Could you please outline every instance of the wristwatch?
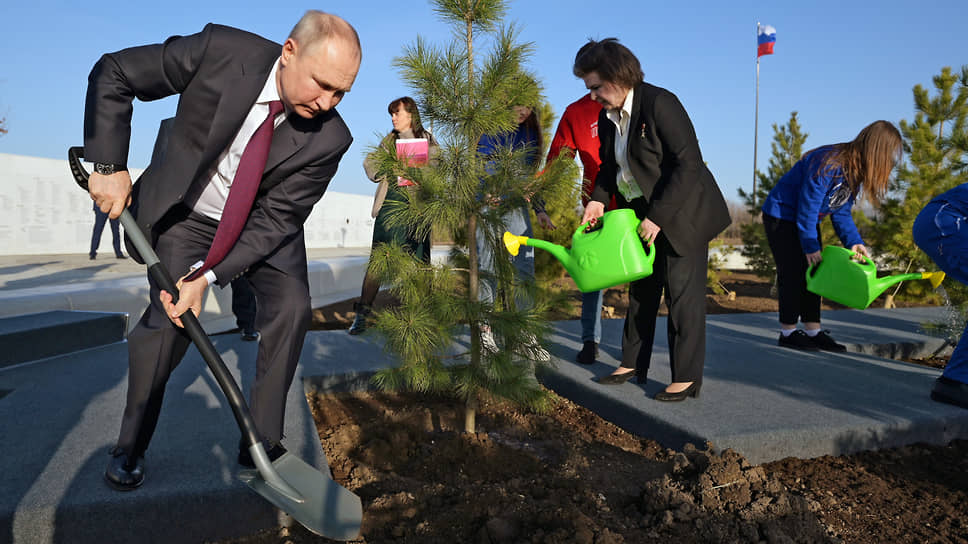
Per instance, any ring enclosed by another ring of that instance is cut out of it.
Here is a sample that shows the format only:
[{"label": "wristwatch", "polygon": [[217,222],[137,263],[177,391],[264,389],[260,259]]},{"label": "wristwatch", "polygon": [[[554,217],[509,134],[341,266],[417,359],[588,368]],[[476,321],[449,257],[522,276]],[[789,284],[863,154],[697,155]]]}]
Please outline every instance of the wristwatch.
[{"label": "wristwatch", "polygon": [[115,173],[127,170],[126,165],[122,165],[105,163],[94,163],[94,171],[99,174],[104,175],[111,175]]}]

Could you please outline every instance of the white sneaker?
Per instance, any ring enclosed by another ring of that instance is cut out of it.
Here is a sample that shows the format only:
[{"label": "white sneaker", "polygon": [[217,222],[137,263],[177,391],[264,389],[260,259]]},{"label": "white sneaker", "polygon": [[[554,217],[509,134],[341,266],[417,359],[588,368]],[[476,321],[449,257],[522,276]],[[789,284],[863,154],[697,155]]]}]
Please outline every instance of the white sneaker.
[{"label": "white sneaker", "polygon": [[494,336],[489,327],[481,326],[481,345],[484,350],[491,353],[498,353],[498,348]]},{"label": "white sneaker", "polygon": [[552,359],[550,353],[542,347],[534,336],[529,335],[526,337],[525,350],[525,354],[534,358],[534,360],[542,362],[548,362]]}]

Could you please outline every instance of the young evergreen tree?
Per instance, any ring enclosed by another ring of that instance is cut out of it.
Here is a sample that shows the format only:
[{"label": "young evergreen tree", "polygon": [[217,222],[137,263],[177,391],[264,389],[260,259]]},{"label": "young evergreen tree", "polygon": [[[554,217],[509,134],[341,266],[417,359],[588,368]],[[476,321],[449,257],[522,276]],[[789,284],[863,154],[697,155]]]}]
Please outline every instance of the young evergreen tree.
[{"label": "young evergreen tree", "polygon": [[[968,65],[957,74],[949,67],[944,67],[939,75],[933,77],[934,97],[920,83],[913,88],[915,115],[913,121],[900,120],[899,127],[904,139],[905,160],[898,166],[897,174],[891,184],[889,197],[882,206],[872,229],[872,242],[883,262],[896,271],[915,270],[931,270],[937,267],[914,244],[911,233],[913,222],[920,210],[935,196],[962,183],[968,182],[968,172],[965,167],[968,156],[968,88]],[[900,293],[919,298],[929,296],[930,286],[924,282],[905,282]],[[953,299],[964,300],[964,291],[953,282],[945,282]]]},{"label": "young evergreen tree", "polygon": [[791,169],[803,154],[803,147],[808,135],[802,132],[797,116],[797,112],[793,110],[786,125],[778,126],[775,122],[772,126],[774,132],[768,169],[765,173],[757,170],[757,186],[755,194],[748,193],[742,189],[738,191],[753,221],[740,227],[743,246],[741,253],[746,259],[754,273],[763,278],[773,278],[775,274],[775,264],[761,220],[761,207],[769,193],[784,174]]},{"label": "young evergreen tree", "polygon": [[[549,209],[564,208],[574,167],[559,160],[539,171],[524,161],[526,150],[506,148],[486,157],[477,151],[482,135],[513,131],[516,126],[512,106],[542,104],[541,88],[525,66],[533,48],[530,43],[518,43],[515,27],[500,25],[507,6],[504,0],[433,0],[435,13],[455,26],[455,42],[439,49],[420,37],[395,61],[441,146],[428,167],[412,168],[396,157],[395,150],[374,147],[373,155],[383,173],[415,180],[418,188],[390,210],[388,224],[407,225],[418,233],[428,233],[432,226],[449,234],[457,246],[446,264],[426,265],[399,247],[383,246],[372,254],[370,270],[384,281],[402,304],[376,314],[374,327],[386,337],[386,349],[399,359],[400,366],[380,371],[374,379],[380,387],[456,394],[466,401],[465,431],[474,432],[477,406],[482,396],[494,395],[534,409],[548,408],[551,396],[535,379],[535,371],[542,363],[531,345],[547,336],[549,328],[543,315],[547,307],[536,293],[535,284],[518,281],[501,239],[500,219],[509,211],[523,207],[536,194],[547,200]],[[499,289],[493,305],[479,300],[477,232],[483,231],[496,261],[494,275]],[[501,349],[495,352],[481,348],[481,324],[488,324]],[[470,351],[454,358],[451,347],[470,328]],[[515,302],[522,293],[537,302],[520,308]],[[484,56],[476,50],[479,40],[490,47]],[[482,195],[500,195],[499,203]]]}]

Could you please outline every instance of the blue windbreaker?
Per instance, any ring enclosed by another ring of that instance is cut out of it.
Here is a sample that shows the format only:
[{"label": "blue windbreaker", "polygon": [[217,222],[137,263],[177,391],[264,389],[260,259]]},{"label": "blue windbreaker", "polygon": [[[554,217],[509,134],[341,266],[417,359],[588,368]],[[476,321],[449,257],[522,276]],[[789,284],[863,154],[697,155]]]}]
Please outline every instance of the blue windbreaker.
[{"label": "blue windbreaker", "polygon": [[762,207],[763,214],[793,222],[797,225],[802,248],[805,253],[813,253],[821,250],[821,244],[817,237],[817,224],[829,214],[835,230],[845,247],[849,248],[857,244],[864,244],[852,218],[851,211],[857,195],[852,194],[840,168],[828,168],[818,174],[818,167],[826,153],[832,151],[832,146],[824,146],[812,151],[803,157],[781,178],[770,192]]}]

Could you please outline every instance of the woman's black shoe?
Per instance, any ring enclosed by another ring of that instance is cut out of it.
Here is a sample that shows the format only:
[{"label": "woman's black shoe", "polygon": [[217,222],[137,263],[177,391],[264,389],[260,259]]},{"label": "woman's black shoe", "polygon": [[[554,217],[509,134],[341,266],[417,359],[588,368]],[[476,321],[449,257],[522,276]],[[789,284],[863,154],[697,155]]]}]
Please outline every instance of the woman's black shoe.
[{"label": "woman's black shoe", "polygon": [[111,459],[105,472],[105,481],[114,489],[120,491],[130,491],[136,489],[143,483],[145,475],[144,462],[142,455],[132,459],[120,448],[116,447],[110,453]]},{"label": "woman's black shoe", "polygon": [[604,385],[617,385],[624,384],[637,374],[634,370],[632,371],[620,374],[611,374],[597,379],[598,383]]},{"label": "woman's black shoe", "polygon": [[655,400],[659,401],[672,402],[685,400],[688,397],[698,398],[701,387],[701,382],[695,380],[688,388],[676,393],[671,393],[666,391],[662,391],[656,394]]}]

